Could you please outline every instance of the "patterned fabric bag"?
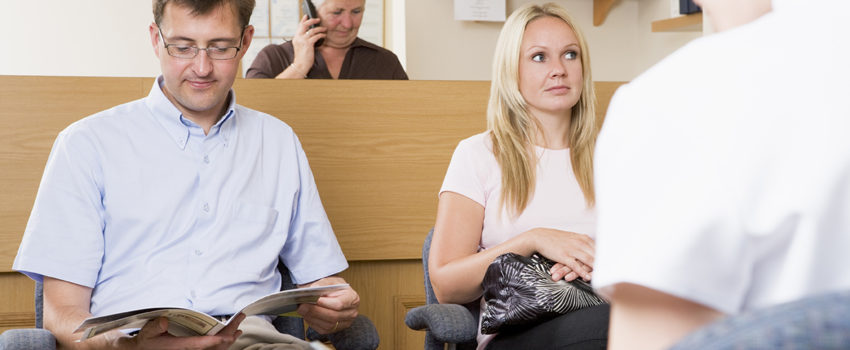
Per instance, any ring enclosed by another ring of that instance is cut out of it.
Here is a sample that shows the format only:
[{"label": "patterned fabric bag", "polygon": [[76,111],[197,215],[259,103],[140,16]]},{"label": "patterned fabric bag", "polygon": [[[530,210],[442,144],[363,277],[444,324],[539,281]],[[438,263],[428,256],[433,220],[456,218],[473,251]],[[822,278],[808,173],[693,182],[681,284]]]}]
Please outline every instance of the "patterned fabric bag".
[{"label": "patterned fabric bag", "polygon": [[591,306],[607,303],[594,293],[591,285],[579,279],[568,282],[563,280],[553,281],[549,272],[554,262],[536,253],[529,258],[513,253],[506,253],[496,258],[488,267],[483,282],[485,306],[482,316],[481,333],[490,334],[524,328],[569,312]]}]

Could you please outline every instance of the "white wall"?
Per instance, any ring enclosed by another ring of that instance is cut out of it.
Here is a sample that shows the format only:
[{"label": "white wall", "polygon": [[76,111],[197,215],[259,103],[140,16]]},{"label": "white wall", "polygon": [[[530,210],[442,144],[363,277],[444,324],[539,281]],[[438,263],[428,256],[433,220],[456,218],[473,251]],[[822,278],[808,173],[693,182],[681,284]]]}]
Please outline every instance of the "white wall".
[{"label": "white wall", "polygon": [[[147,27],[152,20],[150,0],[4,0],[0,20],[4,48],[0,56],[0,75],[121,76],[157,76],[159,67],[150,45]],[[502,23],[458,21],[453,20],[453,0],[385,0],[385,45],[397,53],[412,79],[447,80],[489,80],[493,50]],[[670,0],[621,0],[612,10],[604,24],[598,28],[592,25],[592,0],[559,0],[572,14],[586,34],[591,50],[594,79],[602,81],[629,81],[663,57],[701,33],[650,33],[650,22],[670,15]],[[507,0],[508,12],[528,2],[545,0]]]},{"label": "white wall", "polygon": [[3,51],[0,55],[0,75],[110,76],[156,76],[160,69],[150,43],[148,26],[152,21],[151,0],[75,0],[3,0],[0,12],[0,31],[3,37]]}]

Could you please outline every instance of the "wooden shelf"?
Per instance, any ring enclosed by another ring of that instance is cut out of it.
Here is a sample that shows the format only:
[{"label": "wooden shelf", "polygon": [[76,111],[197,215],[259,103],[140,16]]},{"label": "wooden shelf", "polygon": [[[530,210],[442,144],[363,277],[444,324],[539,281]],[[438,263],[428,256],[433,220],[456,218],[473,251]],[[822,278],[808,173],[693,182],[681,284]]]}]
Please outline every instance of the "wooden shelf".
[{"label": "wooden shelf", "polygon": [[702,31],[702,26],[703,18],[702,13],[694,13],[686,15],[671,18],[652,22],[652,32],[695,32]]},{"label": "wooden shelf", "polygon": [[602,25],[607,17],[608,14],[613,6],[618,0],[594,0],[593,9],[593,25],[598,26]]}]

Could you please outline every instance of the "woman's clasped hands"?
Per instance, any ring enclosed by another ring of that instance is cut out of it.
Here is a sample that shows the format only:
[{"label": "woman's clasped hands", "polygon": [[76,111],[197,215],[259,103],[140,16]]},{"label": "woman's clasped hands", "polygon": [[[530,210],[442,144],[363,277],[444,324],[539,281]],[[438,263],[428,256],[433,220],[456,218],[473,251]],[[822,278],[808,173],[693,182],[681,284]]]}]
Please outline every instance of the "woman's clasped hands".
[{"label": "woman's clasped hands", "polygon": [[589,235],[547,228],[535,228],[525,233],[533,237],[536,252],[557,263],[550,270],[553,280],[563,279],[567,281],[571,281],[577,278],[581,278],[585,281],[590,281],[592,277],[593,266],[595,251],[595,242]]}]

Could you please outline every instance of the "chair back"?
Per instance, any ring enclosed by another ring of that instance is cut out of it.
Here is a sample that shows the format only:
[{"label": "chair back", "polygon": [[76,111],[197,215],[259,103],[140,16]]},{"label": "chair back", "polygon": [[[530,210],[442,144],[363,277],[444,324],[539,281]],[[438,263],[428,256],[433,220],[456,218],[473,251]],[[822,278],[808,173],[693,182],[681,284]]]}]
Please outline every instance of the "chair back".
[{"label": "chair back", "polygon": [[424,271],[424,285],[426,297],[426,304],[438,304],[438,302],[430,282],[429,267],[429,255],[432,238],[434,230],[433,227],[428,233],[424,242],[422,249],[422,259]]},{"label": "chair back", "polygon": [[[425,239],[422,250],[422,260],[424,271],[424,284],[427,304],[439,304],[430,281],[429,266],[429,258],[431,243],[434,231],[432,227]],[[478,320],[480,315],[480,299],[463,305],[473,316],[474,320]],[[443,349],[443,343],[436,340],[430,333],[430,331],[426,331],[426,340],[425,349]],[[456,349],[475,349],[476,345],[475,343],[456,344]]]},{"label": "chair back", "polygon": [[42,282],[35,282],[35,314],[36,328],[43,328],[43,286]]}]

